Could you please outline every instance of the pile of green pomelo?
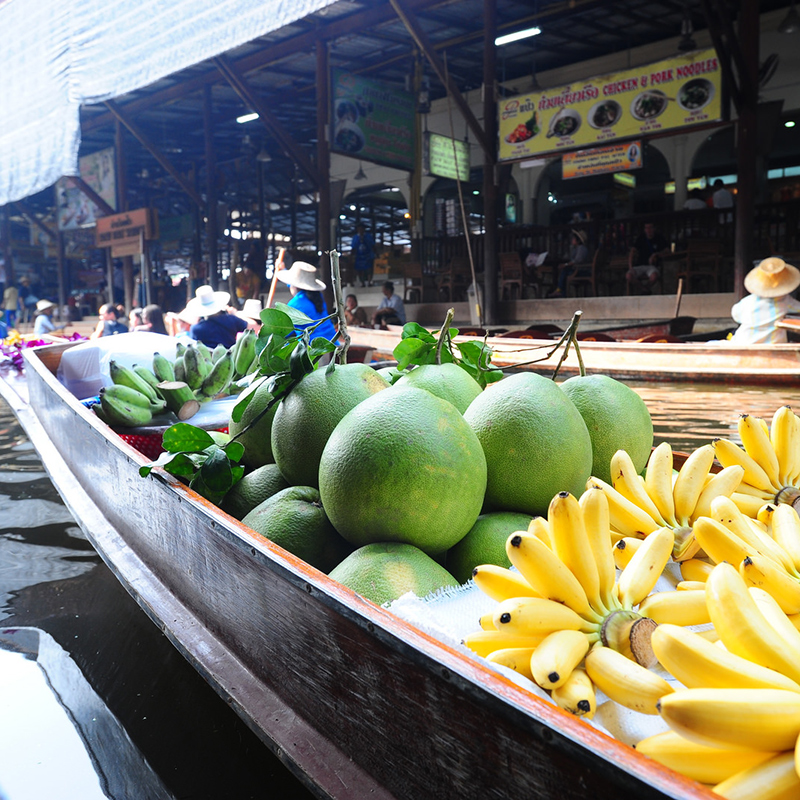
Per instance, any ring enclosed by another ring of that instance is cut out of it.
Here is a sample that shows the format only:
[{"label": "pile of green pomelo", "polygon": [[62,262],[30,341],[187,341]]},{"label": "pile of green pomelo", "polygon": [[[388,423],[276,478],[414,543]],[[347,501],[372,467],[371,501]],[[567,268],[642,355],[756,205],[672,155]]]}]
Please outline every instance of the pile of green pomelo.
[{"label": "pile of green pomelo", "polygon": [[221,507],[250,528],[379,605],[410,592],[422,597],[439,588],[466,583],[476,565],[488,563],[509,566],[504,547],[510,532],[527,529],[532,516],[545,515],[552,497],[562,490],[580,496],[591,474],[610,483],[609,466],[614,451],[625,448],[640,472],[645,466],[654,440],[650,415],[639,395],[622,383],[603,375],[574,377],[560,384],[532,372],[512,374],[483,389],[461,366],[450,364],[420,366],[399,374],[393,369],[377,370],[363,363],[315,369],[264,415],[272,397],[263,383],[250,388],[254,395],[239,423],[230,422],[229,433],[242,443],[247,474],[227,494]]}]

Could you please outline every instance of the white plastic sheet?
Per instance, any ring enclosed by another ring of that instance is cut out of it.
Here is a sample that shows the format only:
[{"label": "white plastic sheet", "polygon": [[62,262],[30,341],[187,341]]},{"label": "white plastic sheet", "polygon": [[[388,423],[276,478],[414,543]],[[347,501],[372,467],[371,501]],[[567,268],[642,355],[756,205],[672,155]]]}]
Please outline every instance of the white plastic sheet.
[{"label": "white plastic sheet", "polygon": [[79,105],[101,102],[145,86],[182,69],[225,52],[330,5],[334,0],[141,0],[135,4],[126,0],[8,0],[0,4],[0,29],[3,33],[0,65],[0,205],[19,200],[51,185],[62,175],[78,175]]}]

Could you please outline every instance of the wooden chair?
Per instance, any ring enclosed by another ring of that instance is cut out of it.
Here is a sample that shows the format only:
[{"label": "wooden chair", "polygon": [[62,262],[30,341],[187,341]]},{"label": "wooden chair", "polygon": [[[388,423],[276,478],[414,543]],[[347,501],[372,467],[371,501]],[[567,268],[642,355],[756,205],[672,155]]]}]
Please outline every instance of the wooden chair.
[{"label": "wooden chair", "polygon": [[520,258],[518,252],[504,252],[498,254],[500,277],[500,283],[499,292],[500,298],[504,298],[506,290],[508,290],[509,299],[513,299],[513,291],[516,286],[517,298],[522,299],[523,275],[523,266]]},{"label": "wooden chair", "polygon": [[682,277],[687,291],[691,292],[698,282],[706,282],[706,285],[711,286],[713,291],[719,291],[720,279],[720,269],[722,261],[722,242],[715,240],[688,239],[686,257],[679,263],[676,277],[679,281]]},{"label": "wooden chair", "polygon": [[594,256],[590,264],[581,264],[575,265],[575,271],[567,278],[566,287],[566,295],[571,296],[571,289],[577,297],[580,289],[580,296],[597,296],[597,272],[606,259],[604,251],[599,248],[595,252]]},{"label": "wooden chair", "polygon": [[461,299],[466,296],[467,289],[471,280],[471,273],[469,259],[464,256],[453,256],[450,261],[447,268],[441,276],[438,288],[439,294],[446,293],[448,302],[452,302],[456,298]]},{"label": "wooden chair", "polygon": [[405,286],[403,300],[405,302],[421,303],[426,301],[426,290],[436,288],[432,285],[428,276],[424,275],[421,262],[408,262],[402,265],[402,270]]},{"label": "wooden chair", "polygon": [[619,294],[630,294],[630,288],[627,282],[626,276],[629,269],[629,260],[627,255],[619,255],[608,258],[596,276],[596,284],[599,286],[604,286],[608,295],[611,297],[619,286]]}]

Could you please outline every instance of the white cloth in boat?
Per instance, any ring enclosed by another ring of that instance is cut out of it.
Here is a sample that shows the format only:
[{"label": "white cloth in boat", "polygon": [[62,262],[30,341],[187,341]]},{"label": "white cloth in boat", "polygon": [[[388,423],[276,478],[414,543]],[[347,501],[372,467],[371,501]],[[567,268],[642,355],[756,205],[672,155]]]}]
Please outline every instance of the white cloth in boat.
[{"label": "white cloth in boat", "polygon": [[750,294],[734,305],[731,310],[731,317],[740,325],[729,341],[734,344],[784,343],[788,341],[786,330],[776,327],[776,323],[791,313],[800,313],[800,301],[795,300],[791,295],[769,298]]}]

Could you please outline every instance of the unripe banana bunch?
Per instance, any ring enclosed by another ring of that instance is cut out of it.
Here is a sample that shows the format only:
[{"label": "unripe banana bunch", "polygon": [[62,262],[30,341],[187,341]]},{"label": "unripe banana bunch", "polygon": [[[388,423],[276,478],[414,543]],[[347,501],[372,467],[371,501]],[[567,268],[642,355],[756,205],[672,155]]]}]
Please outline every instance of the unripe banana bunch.
[{"label": "unripe banana bunch", "polygon": [[723,466],[740,465],[744,471],[742,483],[731,496],[744,513],[755,518],[764,503],[780,504],[785,503],[800,506],[800,420],[787,405],[776,410],[769,428],[764,420],[747,414],[741,415],[738,422],[738,432],[744,448],[727,439],[715,439],[712,444],[716,457]]},{"label": "unripe banana bunch", "polygon": [[600,488],[607,495],[612,532],[619,537],[643,538],[664,527],[671,528],[675,538],[673,557],[678,561],[690,559],[700,550],[692,531],[695,522],[699,517],[708,515],[712,501],[717,497],[731,495],[741,483],[745,470],[739,465],[730,465],[715,475],[710,473],[714,458],[714,448],[710,445],[704,445],[693,452],[686,460],[676,477],[673,477],[673,455],[670,443],[664,442],[654,449],[648,462],[644,477],[638,475],[630,457],[625,450],[617,450],[611,461],[612,486],[595,477],[589,479],[587,486]]},{"label": "unripe banana bunch", "polygon": [[516,670],[550,692],[557,705],[575,714],[590,717],[595,711],[595,686],[621,705],[655,715],[657,699],[672,690],[668,683],[647,668],[655,661],[648,641],[656,623],[633,611],[653,589],[673,551],[673,533],[667,526],[651,533],[617,579],[612,551],[607,494],[597,489],[588,489],[579,500],[564,491],[551,501],[547,519],[534,518],[527,532],[516,532],[507,539],[506,552],[517,572],[492,565],[477,566],[472,574],[476,585],[499,603],[492,614],[481,617],[481,630],[465,638],[464,644],[489,660]]},{"label": "unripe banana bunch", "polygon": [[724,797],[800,797],[800,746],[800,634],[772,597],[759,588],[749,587],[731,564],[721,563],[713,569],[706,583],[708,610],[723,649],[702,636],[673,625],[660,625],[652,635],[652,647],[661,664],[687,687],[659,699],[659,712],[673,730],[644,740],[636,746],[640,752],[703,783],[717,784],[713,790]]}]

